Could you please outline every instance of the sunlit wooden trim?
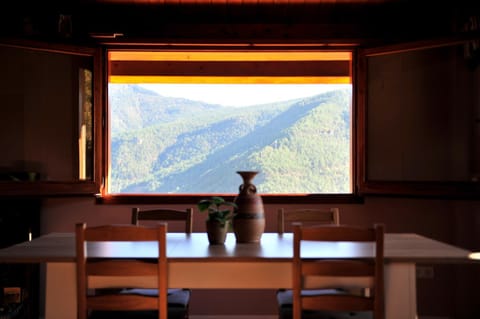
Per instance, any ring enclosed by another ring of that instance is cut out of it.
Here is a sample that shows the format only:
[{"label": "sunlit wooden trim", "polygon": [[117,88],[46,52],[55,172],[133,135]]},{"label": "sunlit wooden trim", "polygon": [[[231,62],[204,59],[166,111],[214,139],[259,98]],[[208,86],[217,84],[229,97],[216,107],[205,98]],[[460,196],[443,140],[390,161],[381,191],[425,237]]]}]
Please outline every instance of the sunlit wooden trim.
[{"label": "sunlit wooden trim", "polygon": [[248,77],[252,76],[273,77],[314,77],[318,76],[329,77],[335,77],[350,76],[351,70],[351,66],[350,61],[234,61],[154,61],[114,61],[109,64],[109,75],[114,76],[187,76],[191,75],[201,77]]},{"label": "sunlit wooden trim", "polygon": [[177,84],[351,84],[352,82],[351,78],[347,76],[341,77],[324,77],[320,76],[310,77],[270,77],[266,76],[242,77],[231,76],[227,77],[209,76],[211,77],[199,76],[119,76],[109,76],[109,83],[122,84],[148,83]]},{"label": "sunlit wooden trim", "polygon": [[248,52],[244,51],[240,52],[201,51],[194,52],[192,51],[139,51],[135,52],[123,51],[109,51],[109,61],[350,61],[352,56],[352,52],[335,52],[331,51],[325,52],[311,51],[301,52],[272,51],[264,52]]}]

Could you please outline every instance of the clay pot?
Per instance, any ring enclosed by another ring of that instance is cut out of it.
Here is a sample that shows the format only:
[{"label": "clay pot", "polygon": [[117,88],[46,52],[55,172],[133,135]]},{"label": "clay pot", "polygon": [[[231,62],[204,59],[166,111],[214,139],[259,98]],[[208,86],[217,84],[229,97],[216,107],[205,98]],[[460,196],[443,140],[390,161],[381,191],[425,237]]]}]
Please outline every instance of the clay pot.
[{"label": "clay pot", "polygon": [[206,230],[209,242],[212,245],[221,245],[225,243],[227,233],[229,224],[229,222],[224,223],[226,224],[222,224],[218,221],[216,220],[207,220],[206,223]]},{"label": "clay pot", "polygon": [[237,173],[242,177],[243,183],[239,188],[239,194],[234,200],[238,208],[235,209],[235,215],[233,219],[233,228],[237,243],[256,243],[260,242],[261,237],[265,229],[265,222],[263,202],[261,196],[257,192],[256,186],[252,182],[253,178],[259,173],[256,171],[238,171]]}]

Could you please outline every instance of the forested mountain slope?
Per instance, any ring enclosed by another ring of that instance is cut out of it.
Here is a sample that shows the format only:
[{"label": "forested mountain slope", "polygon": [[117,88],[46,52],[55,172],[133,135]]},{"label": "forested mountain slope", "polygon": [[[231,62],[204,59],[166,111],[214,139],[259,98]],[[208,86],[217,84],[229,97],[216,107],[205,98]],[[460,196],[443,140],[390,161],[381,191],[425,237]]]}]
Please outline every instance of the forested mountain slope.
[{"label": "forested mountain slope", "polygon": [[266,105],[258,105],[241,108],[214,105],[178,98],[165,97],[135,85],[118,88],[110,88],[111,122],[112,129],[111,142],[111,192],[142,193],[158,192],[163,193],[237,193],[241,180],[236,170],[259,170],[260,174],[254,180],[260,193],[345,193],[350,191],[350,90],[332,91],[313,97]]}]

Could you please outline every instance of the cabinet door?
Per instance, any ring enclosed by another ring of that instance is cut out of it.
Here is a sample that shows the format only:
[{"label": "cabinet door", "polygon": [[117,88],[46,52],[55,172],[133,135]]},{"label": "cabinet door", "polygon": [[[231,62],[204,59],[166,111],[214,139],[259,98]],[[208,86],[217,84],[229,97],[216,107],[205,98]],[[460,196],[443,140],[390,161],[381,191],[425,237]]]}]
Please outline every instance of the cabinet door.
[{"label": "cabinet door", "polygon": [[[2,76],[0,80],[0,100],[2,104],[0,111],[0,148],[2,152],[0,159],[0,195],[28,195],[91,194],[99,191],[101,173],[94,163],[100,152],[98,130],[101,120],[101,61],[99,49],[83,48],[64,45],[56,45],[27,41],[0,41],[0,66],[2,70]],[[19,174],[28,178],[18,178]]]},{"label": "cabinet door", "polygon": [[472,52],[471,49],[479,40],[448,39],[444,40],[412,43],[381,48],[361,50],[359,54],[359,98],[358,103],[359,121],[359,156],[358,177],[360,194],[391,194],[466,197],[476,196],[479,192],[480,162],[480,134],[479,125],[480,103],[480,68],[475,60],[479,52]]}]

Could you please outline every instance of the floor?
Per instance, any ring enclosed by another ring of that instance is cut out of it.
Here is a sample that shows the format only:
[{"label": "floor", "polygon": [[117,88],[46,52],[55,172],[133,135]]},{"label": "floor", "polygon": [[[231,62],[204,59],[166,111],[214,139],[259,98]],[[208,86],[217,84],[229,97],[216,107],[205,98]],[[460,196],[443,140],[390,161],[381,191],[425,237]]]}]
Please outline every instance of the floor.
[{"label": "floor", "polygon": [[[189,319],[277,319],[277,315],[227,315],[229,316],[221,315],[190,315]],[[417,318],[418,319],[450,319],[449,317],[427,316],[422,316]]]},{"label": "floor", "polygon": [[277,319],[277,315],[227,315],[229,316],[221,315],[210,315],[212,316],[206,315],[190,315],[189,318],[192,319]]}]

